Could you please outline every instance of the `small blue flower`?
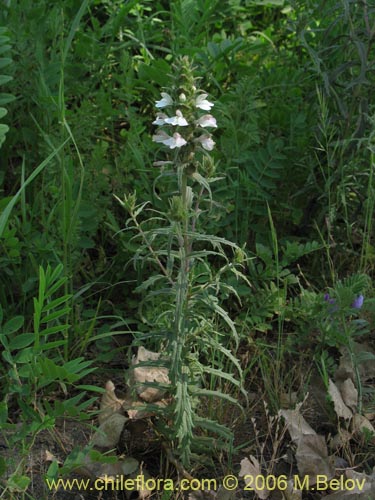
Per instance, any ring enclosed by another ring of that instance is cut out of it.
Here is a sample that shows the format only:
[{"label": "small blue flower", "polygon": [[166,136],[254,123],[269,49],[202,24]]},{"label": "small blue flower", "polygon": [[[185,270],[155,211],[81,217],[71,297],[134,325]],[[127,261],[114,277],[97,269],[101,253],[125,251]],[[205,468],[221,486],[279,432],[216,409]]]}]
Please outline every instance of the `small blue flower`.
[{"label": "small blue flower", "polygon": [[352,308],[359,309],[363,306],[364,301],[364,297],[361,293],[353,302],[351,305]]},{"label": "small blue flower", "polygon": [[324,296],[324,300],[330,304],[335,304],[336,301],[333,297],[332,299],[328,293],[327,292]]}]

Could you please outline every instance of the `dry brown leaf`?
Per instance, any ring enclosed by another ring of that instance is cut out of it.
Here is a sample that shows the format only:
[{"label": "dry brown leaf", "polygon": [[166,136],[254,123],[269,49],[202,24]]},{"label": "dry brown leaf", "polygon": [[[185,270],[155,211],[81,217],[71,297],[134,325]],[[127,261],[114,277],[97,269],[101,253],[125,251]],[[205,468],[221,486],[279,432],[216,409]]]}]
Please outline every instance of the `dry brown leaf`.
[{"label": "dry brown leaf", "polygon": [[156,387],[149,387],[141,385],[142,383],[153,382],[164,384],[171,384],[168,375],[168,369],[164,367],[144,366],[136,367],[137,364],[149,361],[157,361],[160,357],[160,353],[156,353],[151,351],[146,350],[143,346],[140,346],[136,357],[133,357],[132,363],[135,367],[132,371],[132,375],[134,380],[138,385],[136,390],[140,398],[148,402],[154,402],[161,399],[166,392]]},{"label": "dry brown leaf", "polygon": [[[135,420],[147,418],[155,415],[157,411],[149,411],[145,409],[145,403],[141,401],[136,401],[131,404],[130,408],[126,410],[130,420]],[[154,405],[159,407],[164,408],[168,406],[171,401],[164,399],[154,403]],[[140,407],[137,409],[138,405]]]},{"label": "dry brown leaf", "polygon": [[[258,461],[255,457],[251,455],[249,460],[248,458],[241,459],[241,469],[239,473],[239,477],[245,477],[245,483],[246,485],[250,484],[251,488],[252,486],[259,499],[263,500],[267,499],[271,493],[266,489],[259,489],[256,487],[257,485],[255,478],[262,475],[261,467]],[[250,479],[246,479],[246,476],[252,476],[255,480],[250,483]]]},{"label": "dry brown leaf", "polygon": [[[346,347],[342,347],[340,351],[342,355],[340,359],[339,367],[335,375],[335,380],[344,380],[350,377],[354,382],[355,378],[354,369],[351,360],[351,355]],[[364,382],[375,377],[375,364],[374,359],[362,359],[359,365],[360,379]],[[375,356],[375,351],[369,344],[365,343],[353,342],[353,350],[356,357],[361,357],[361,355],[368,354]]]},{"label": "dry brown leaf", "polygon": [[329,444],[331,449],[333,450],[337,450],[342,448],[346,445],[348,444],[352,437],[351,433],[345,429],[339,427],[338,432],[331,440]]},{"label": "dry brown leaf", "polygon": [[112,448],[116,446],[119,440],[125,423],[128,419],[124,416],[117,413],[115,413],[102,423],[94,435],[92,439],[92,443],[97,446],[103,448]]},{"label": "dry brown leaf", "polygon": [[335,470],[328,455],[328,449],[324,437],[316,434],[314,435],[304,435],[298,442],[296,453],[297,466],[301,477],[309,476],[311,485],[316,484],[316,475],[323,475],[329,479],[333,477],[335,473]]},{"label": "dry brown leaf", "polygon": [[351,423],[351,426],[354,433],[363,433],[365,428],[366,429],[375,435],[375,429],[373,425],[371,423],[366,417],[359,414],[355,414]]},{"label": "dry brown leaf", "polygon": [[279,415],[281,415],[285,420],[289,433],[291,437],[292,441],[296,442],[304,436],[309,435],[316,435],[316,432],[312,428],[306,421],[301,414],[299,410],[302,404],[297,405],[295,410],[279,410]]},{"label": "dry brown leaf", "polygon": [[58,464],[62,464],[63,462],[56,458],[52,453],[47,450],[45,450],[44,455],[44,460],[47,462],[54,462],[54,461],[58,463]]},{"label": "dry brown leaf", "polygon": [[347,483],[344,483],[344,488],[334,493],[324,497],[325,500],[367,500],[375,498],[375,473],[373,472],[371,476],[361,473],[356,472],[350,469],[346,469],[344,479]]},{"label": "dry brown leaf", "polygon": [[287,482],[287,486],[283,492],[283,496],[285,500],[302,500],[302,490],[298,490],[294,488],[294,483],[296,482],[292,479]]},{"label": "dry brown leaf", "polygon": [[346,420],[350,420],[353,415],[352,411],[346,406],[341,395],[340,391],[331,379],[329,379],[329,383],[328,392],[331,397],[334,404],[334,408],[336,413],[339,418],[343,418]]},{"label": "dry brown leaf", "polygon": [[355,412],[358,404],[358,392],[351,378],[348,378],[340,384],[338,386],[344,402],[353,412]]},{"label": "dry brown leaf", "polygon": [[283,392],[280,395],[280,404],[281,408],[286,409],[288,409],[295,406],[297,401],[297,392],[291,392],[287,393]]},{"label": "dry brown leaf", "polygon": [[220,486],[217,491],[208,490],[202,491],[196,491],[189,493],[188,500],[233,500],[236,495],[235,491],[226,490],[224,487]]},{"label": "dry brown leaf", "polygon": [[124,400],[117,398],[115,391],[115,386],[112,381],[107,381],[105,388],[105,392],[103,394],[101,399],[99,419],[99,423],[103,423],[105,421],[113,414],[121,411]]}]

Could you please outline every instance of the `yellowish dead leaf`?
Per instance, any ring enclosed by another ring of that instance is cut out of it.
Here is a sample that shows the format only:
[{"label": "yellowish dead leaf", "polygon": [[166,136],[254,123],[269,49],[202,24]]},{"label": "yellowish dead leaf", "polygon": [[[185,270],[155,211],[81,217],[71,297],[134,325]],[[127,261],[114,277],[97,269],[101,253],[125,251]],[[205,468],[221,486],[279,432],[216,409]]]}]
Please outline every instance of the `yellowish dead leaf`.
[{"label": "yellowish dead leaf", "polygon": [[[239,477],[245,477],[245,484],[248,485],[248,484],[253,488],[259,499],[264,500],[269,497],[270,493],[267,489],[259,489],[256,487],[257,483],[255,480],[256,477],[262,475],[261,467],[258,461],[255,457],[251,455],[250,458],[251,459],[245,458],[241,461],[241,469],[239,473]],[[246,476],[251,476],[255,479],[252,482],[250,478],[246,478]]]},{"label": "yellowish dead leaf", "polygon": [[301,404],[297,405],[295,410],[280,410],[279,413],[285,420],[289,433],[291,437],[292,441],[297,442],[304,436],[309,435],[316,435],[316,432],[312,428],[306,421],[300,413]]},{"label": "yellowish dead leaf", "polygon": [[62,464],[63,462],[56,458],[52,453],[47,450],[45,450],[44,455],[44,460],[47,462],[52,462],[54,461],[58,463],[58,464]]},{"label": "yellowish dead leaf", "polygon": [[336,413],[339,418],[343,418],[346,420],[350,420],[353,415],[352,411],[346,406],[341,395],[340,391],[331,379],[329,379],[329,383],[328,392],[331,397],[334,404],[334,408]]},{"label": "yellowish dead leaf", "polygon": [[282,392],[280,395],[280,404],[281,408],[286,409],[288,409],[295,406],[297,401],[297,392],[292,392],[288,393]]},{"label": "yellowish dead leaf", "polygon": [[311,485],[316,484],[316,475],[322,475],[329,479],[333,477],[335,473],[335,470],[328,455],[328,449],[324,437],[317,434],[313,435],[309,434],[302,437],[298,442],[296,453],[296,457],[298,470],[301,477],[309,476],[310,480],[309,481]]},{"label": "yellowish dead leaf", "polygon": [[331,449],[334,450],[338,450],[342,448],[348,444],[352,437],[351,433],[345,429],[339,427],[338,432],[331,440],[329,444]]},{"label": "yellowish dead leaf", "polygon": [[373,472],[371,476],[363,473],[359,473],[351,469],[347,469],[343,478],[345,482],[345,487],[334,493],[324,497],[325,500],[367,500],[375,498],[375,473]]},{"label": "yellowish dead leaf", "polygon": [[284,491],[283,489],[283,494],[284,500],[302,500],[302,490],[298,490],[294,488],[295,481],[292,479],[287,482],[287,486]]},{"label": "yellowish dead leaf", "polygon": [[149,361],[157,361],[160,357],[160,353],[156,353],[151,351],[146,350],[142,345],[138,350],[137,356],[133,357],[132,363],[135,367],[132,371],[132,376],[135,383],[137,383],[137,392],[140,398],[147,402],[154,402],[160,400],[166,392],[156,387],[148,387],[140,384],[154,382],[164,384],[171,384],[168,375],[168,369],[164,367],[148,366],[144,366],[136,367],[139,363],[143,363]]},{"label": "yellowish dead leaf", "polygon": [[362,433],[363,433],[365,428],[366,430],[375,435],[375,429],[374,427],[368,419],[364,416],[359,414],[355,414],[351,423],[351,425],[353,432],[357,434]]},{"label": "yellowish dead leaf", "polygon": [[105,388],[106,389],[102,396],[100,406],[99,423],[102,423],[108,419],[112,414],[117,413],[121,411],[124,400],[117,398],[115,391],[115,386],[112,381],[107,381]]},{"label": "yellowish dead leaf", "polygon": [[123,415],[115,413],[102,423],[94,435],[92,439],[92,443],[97,446],[103,448],[112,448],[116,446],[119,440],[125,423],[128,419]]},{"label": "yellowish dead leaf", "polygon": [[351,378],[348,378],[340,384],[338,386],[344,402],[353,412],[355,412],[358,404],[358,392]]}]

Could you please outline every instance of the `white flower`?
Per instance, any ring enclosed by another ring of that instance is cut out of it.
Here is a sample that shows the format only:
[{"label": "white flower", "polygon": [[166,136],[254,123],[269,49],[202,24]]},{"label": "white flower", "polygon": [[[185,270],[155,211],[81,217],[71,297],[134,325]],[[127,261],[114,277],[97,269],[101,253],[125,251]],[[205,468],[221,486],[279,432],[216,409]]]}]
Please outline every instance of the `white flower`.
[{"label": "white flower", "polygon": [[209,111],[214,105],[214,104],[206,100],[206,96],[207,98],[208,94],[200,94],[196,99],[196,107],[201,109],[204,110]]},{"label": "white flower", "polygon": [[186,102],[187,99],[185,94],[183,93],[182,92],[179,96],[180,103],[181,102],[183,103]]},{"label": "white flower", "polygon": [[214,147],[215,143],[212,139],[210,134],[204,134],[199,137],[196,140],[200,142],[203,148],[208,151],[212,151]]},{"label": "white flower", "polygon": [[171,137],[167,140],[163,141],[163,143],[171,149],[179,148],[187,144],[187,141],[178,133],[174,133],[172,137]]},{"label": "white flower", "polygon": [[157,115],[156,120],[151,123],[154,125],[164,125],[166,123],[165,120],[165,119],[169,117],[166,114],[162,113],[157,113]]},{"label": "white flower", "polygon": [[155,106],[158,108],[163,108],[169,106],[173,104],[173,100],[171,96],[167,93],[161,92],[162,99],[158,101],[156,101]]},{"label": "white flower", "polygon": [[152,138],[154,142],[161,143],[167,146],[171,149],[175,149],[177,147],[181,147],[187,144],[187,141],[178,133],[174,133],[172,137],[167,134],[163,131],[157,131],[159,132],[152,137]]},{"label": "white flower", "polygon": [[164,121],[164,123],[172,125],[186,126],[189,124],[183,116],[180,110],[177,110],[176,112],[176,116],[170,118],[166,118]]},{"label": "white flower", "polygon": [[153,166],[158,167],[170,164],[173,164],[173,161],[155,161],[157,162],[153,162]]},{"label": "white flower", "polygon": [[207,115],[204,115],[196,121],[197,122],[195,123],[201,127],[210,127],[217,128],[217,123],[215,118],[211,115],[209,114],[205,114]]},{"label": "white flower", "polygon": [[158,134],[153,135],[152,139],[154,142],[161,143],[165,143],[166,140],[170,139],[170,136],[163,131],[161,130],[160,130],[156,133]]}]

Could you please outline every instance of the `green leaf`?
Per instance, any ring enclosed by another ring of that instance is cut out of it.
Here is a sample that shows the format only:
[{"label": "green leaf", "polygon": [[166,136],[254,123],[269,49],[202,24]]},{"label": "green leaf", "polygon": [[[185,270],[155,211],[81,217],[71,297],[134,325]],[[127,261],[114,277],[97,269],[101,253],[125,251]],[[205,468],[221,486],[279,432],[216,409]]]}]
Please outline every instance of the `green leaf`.
[{"label": "green leaf", "polygon": [[202,388],[198,388],[197,390],[194,390],[193,394],[196,395],[208,397],[213,397],[223,399],[229,402],[234,405],[239,406],[240,406],[238,400],[232,397],[225,393],[219,392],[221,391],[210,390]]},{"label": "green leaf", "polygon": [[6,462],[5,458],[4,458],[0,456],[0,477],[4,475],[6,472],[8,468],[7,462]]},{"label": "green leaf", "polygon": [[5,137],[5,134],[9,131],[9,127],[8,126],[4,124],[0,124],[0,137],[4,135]]},{"label": "green leaf", "polygon": [[0,69],[3,68],[8,65],[12,63],[12,59],[8,57],[3,57],[5,58],[0,58]]},{"label": "green leaf", "polygon": [[0,93],[0,106],[2,106],[9,103],[14,101],[16,98],[15,96],[9,93]]},{"label": "green leaf", "polygon": [[90,385],[77,385],[76,388],[79,389],[95,392],[101,393],[105,393],[106,391],[104,388],[96,386]]},{"label": "green leaf", "polygon": [[48,323],[48,322],[61,317],[64,316],[68,315],[71,309],[70,307],[66,307],[52,313],[42,318],[41,323],[41,324]]},{"label": "green leaf", "polygon": [[4,75],[0,75],[0,85],[3,85],[13,80],[13,77],[12,76]]},{"label": "green leaf", "polygon": [[23,364],[27,363],[28,364],[31,362],[35,355],[34,349],[31,347],[27,348],[24,348],[17,353],[14,357],[14,362],[17,364]]},{"label": "green leaf", "polygon": [[13,474],[8,478],[7,484],[9,491],[14,492],[22,493],[26,491],[31,481],[29,477],[21,475]]},{"label": "green leaf", "polygon": [[66,277],[62,277],[55,283],[51,286],[50,286],[46,292],[46,298],[47,298],[53,295],[67,280],[67,278]]},{"label": "green leaf", "polygon": [[12,198],[12,199],[3,211],[0,216],[0,237],[2,237],[9,217],[12,210],[14,206],[17,202],[21,195],[25,190],[28,185],[36,178],[56,155],[65,145],[70,139],[68,139],[51,153],[33,172],[22,185],[15,195]]},{"label": "green leaf", "polygon": [[73,296],[70,294],[68,294],[53,300],[44,305],[43,309],[42,307],[42,312],[45,312],[57,307],[65,302],[66,302]]},{"label": "green leaf", "polygon": [[22,316],[16,316],[8,321],[4,326],[3,329],[3,334],[8,335],[13,333],[17,331],[23,326],[24,322],[24,317]]},{"label": "green leaf", "polygon": [[3,54],[11,49],[11,45],[7,44],[0,46],[0,54]]},{"label": "green leaf", "polygon": [[[0,424],[1,426],[7,422],[8,418],[8,409],[7,402],[5,401],[1,401],[0,404]],[[0,471],[0,475],[1,477],[1,473]]]},{"label": "green leaf", "polygon": [[13,339],[10,341],[9,345],[9,349],[12,351],[22,349],[31,345],[35,340],[35,334],[33,333],[25,333],[18,335]]},{"label": "green leaf", "polygon": [[70,325],[69,324],[66,324],[62,325],[58,325],[47,328],[41,331],[41,335],[46,336],[57,333],[61,333],[65,331],[70,328]]}]

